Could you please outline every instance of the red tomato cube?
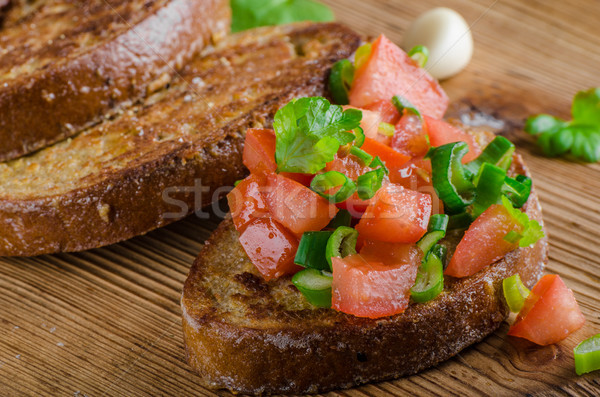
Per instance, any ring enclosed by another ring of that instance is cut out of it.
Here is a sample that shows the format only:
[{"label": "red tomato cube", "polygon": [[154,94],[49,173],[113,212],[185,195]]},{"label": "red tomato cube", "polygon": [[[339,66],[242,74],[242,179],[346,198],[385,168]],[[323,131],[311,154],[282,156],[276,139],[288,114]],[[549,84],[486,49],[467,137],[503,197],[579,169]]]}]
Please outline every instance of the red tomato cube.
[{"label": "red tomato cube", "polygon": [[455,277],[466,277],[474,274],[502,258],[508,253],[518,247],[518,243],[510,243],[503,238],[511,231],[522,232],[522,227],[510,214],[504,206],[495,204],[491,206],[472,223],[459,243],[444,274]]},{"label": "red tomato cube", "polygon": [[272,217],[299,237],[306,231],[318,231],[325,227],[336,214],[338,210],[335,205],[303,185],[295,181],[278,174],[270,174],[267,178],[267,191],[265,195],[266,202]]},{"label": "red tomato cube", "polygon": [[378,141],[370,138],[366,137],[363,146],[360,148],[373,156],[379,156],[389,169],[399,168],[405,164],[410,160],[410,156],[399,152],[393,149],[389,146],[384,143]]},{"label": "red tomato cube", "polygon": [[427,132],[424,124],[420,117],[413,114],[404,114],[395,126],[395,130],[390,147],[410,157],[422,157],[426,155],[430,147]]},{"label": "red tomato cube", "polygon": [[363,66],[356,71],[354,80],[349,95],[350,105],[362,108],[381,100],[390,101],[394,95],[401,95],[408,100],[423,113],[435,118],[442,118],[448,106],[448,98],[438,82],[424,69],[419,67],[416,62],[397,46],[384,36],[382,35],[373,42],[371,54]]},{"label": "red tomato cube", "polygon": [[432,207],[432,200],[430,195],[410,190],[398,185],[390,183],[384,186],[376,193],[367,209],[355,228],[365,239],[398,243],[415,243],[426,233]]},{"label": "red tomato cube", "polygon": [[243,153],[243,164],[249,169],[251,173],[260,174],[265,174],[275,172],[277,167],[275,160],[276,137],[274,131],[269,129],[247,129]]},{"label": "red tomato cube", "polygon": [[430,160],[422,158],[413,158],[404,166],[399,169],[392,169],[389,176],[390,182],[400,185],[408,189],[414,190],[421,193],[425,193],[430,195],[432,199],[432,214],[444,214],[444,207],[443,203],[439,198],[433,186],[431,178],[431,164]]},{"label": "red tomato cube", "polygon": [[463,163],[471,161],[478,157],[481,152],[481,149],[477,143],[474,136],[465,132],[458,128],[442,120],[438,120],[430,117],[424,117],[431,146],[436,147],[449,143],[463,141],[467,143],[469,147],[469,150],[462,160]]},{"label": "red tomato cube", "polygon": [[569,335],[582,327],[585,322],[585,318],[581,312],[573,293],[564,283],[558,275],[546,275],[540,279],[531,292],[519,314],[516,321],[508,331],[508,335],[524,338],[540,345],[547,345],[559,342]]},{"label": "red tomato cube", "polygon": [[378,136],[379,126],[382,121],[382,117],[379,113],[372,111],[363,109],[359,109],[351,106],[343,106],[344,109],[356,109],[362,111],[362,118],[360,123],[360,127],[362,128],[365,135],[366,136],[373,139],[377,139]]},{"label": "red tomato cube", "polygon": [[240,233],[244,231],[249,222],[257,218],[262,218],[270,216],[269,211],[263,193],[265,191],[266,181],[264,177],[252,174],[240,182],[227,196],[227,198],[234,225]]},{"label": "red tomato cube", "polygon": [[345,313],[360,317],[377,318],[402,313],[408,306],[410,295],[410,290],[415,283],[417,268],[414,264],[385,265],[381,263],[366,261],[359,253],[342,258],[336,257],[332,258],[333,271],[332,294],[332,308]]},{"label": "red tomato cube", "polygon": [[296,237],[280,224],[272,219],[268,218],[256,219],[249,223],[246,228],[241,234],[239,240],[244,250],[252,262],[260,272],[264,279],[268,281],[279,277],[286,274],[294,274],[302,268],[294,264],[294,260],[298,247],[298,241]]},{"label": "red tomato cube", "polygon": [[392,104],[391,99],[377,101],[371,104],[364,106],[363,109],[378,112],[381,118],[381,121],[392,124],[396,124],[400,118],[400,114],[396,107]]},{"label": "red tomato cube", "polygon": [[360,254],[363,258],[369,262],[380,262],[386,265],[411,264],[418,267],[421,262],[423,256],[422,252],[415,244],[395,243],[391,243],[378,241],[366,240],[362,246]]}]

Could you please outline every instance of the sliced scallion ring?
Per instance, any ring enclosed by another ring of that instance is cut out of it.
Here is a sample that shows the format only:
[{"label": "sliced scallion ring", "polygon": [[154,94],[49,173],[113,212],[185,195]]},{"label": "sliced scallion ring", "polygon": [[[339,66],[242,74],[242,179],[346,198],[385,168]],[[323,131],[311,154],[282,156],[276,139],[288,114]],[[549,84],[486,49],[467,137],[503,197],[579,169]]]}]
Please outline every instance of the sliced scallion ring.
[{"label": "sliced scallion ring", "polygon": [[600,333],[583,341],[574,348],[575,369],[578,376],[580,375],[600,369]]},{"label": "sliced scallion ring", "polygon": [[378,129],[378,132],[383,135],[388,137],[392,137],[394,135],[395,131],[395,126],[392,124],[384,122],[381,122]]},{"label": "sliced scallion ring", "polygon": [[355,69],[357,70],[359,69],[366,63],[370,56],[372,48],[372,44],[370,42],[359,47],[355,53],[354,59]]},{"label": "sliced scallion ring", "polygon": [[405,110],[417,116],[422,119],[422,116],[419,110],[407,99],[398,95],[394,95],[391,101],[401,115]]},{"label": "sliced scallion ring", "polygon": [[373,157],[373,156],[361,149],[353,145],[349,153],[359,158],[363,164],[363,165],[367,166],[372,163]]},{"label": "sliced scallion ring", "polygon": [[434,188],[438,196],[450,211],[456,213],[463,212],[465,208],[473,202],[475,195],[475,187],[470,179],[471,173],[462,165],[461,160],[469,149],[467,143],[463,142],[455,142],[436,147],[431,156],[432,170],[432,180]]},{"label": "sliced scallion ring", "polygon": [[360,148],[364,143],[365,139],[364,129],[363,131],[362,127],[356,127],[353,131],[356,136],[354,143],[354,147],[355,146]]},{"label": "sliced scallion ring", "polygon": [[[311,182],[311,189],[331,202],[336,203],[342,202],[349,198],[356,190],[356,184],[343,173],[336,171],[330,171],[316,175]],[[326,193],[333,189],[338,189],[332,194]]]},{"label": "sliced scallion ring", "polygon": [[444,245],[438,244],[437,244],[431,249],[431,253],[437,256],[442,261],[444,270],[445,270],[446,267],[448,263],[447,253],[447,249]]},{"label": "sliced scallion ring", "polygon": [[478,173],[478,177],[476,179],[476,189],[475,198],[471,210],[471,215],[475,219],[491,206],[493,204],[497,204],[501,202],[502,190],[505,182],[506,174],[505,170],[491,163],[483,163]]},{"label": "sliced scallion ring", "polygon": [[387,175],[389,175],[389,170],[379,156],[375,156],[375,157],[369,165],[370,168],[379,168],[383,169],[384,173]]},{"label": "sliced scallion ring", "polygon": [[292,282],[296,287],[306,298],[311,304],[317,307],[331,307],[332,291],[331,287],[333,278],[326,273],[318,270],[309,268],[298,272],[292,277]]},{"label": "sliced scallion ring", "polygon": [[441,259],[431,252],[427,256],[425,261],[421,265],[418,270],[415,284],[411,289],[411,296],[414,301],[420,303],[426,302],[435,298],[442,292],[444,287],[443,266]]},{"label": "sliced scallion ring", "polygon": [[503,290],[506,301],[511,312],[517,313],[521,310],[523,306],[525,301],[530,293],[529,289],[523,284],[519,275],[520,274],[516,274],[503,280]]},{"label": "sliced scallion ring", "polygon": [[326,247],[329,239],[333,232],[329,231],[312,231],[303,233],[294,261],[295,264],[307,268],[313,268],[319,270],[329,270],[329,264],[326,259]]},{"label": "sliced scallion ring", "polygon": [[333,233],[328,240],[326,248],[326,258],[331,268],[332,264],[331,257],[340,257],[342,258],[349,255],[356,254],[356,245],[358,237],[358,233],[354,228],[343,226],[339,226]]},{"label": "sliced scallion ring", "polygon": [[332,68],[329,79],[329,89],[333,98],[334,102],[341,105],[345,105],[349,103],[348,93],[351,87],[354,77],[354,67],[350,61],[346,59],[344,59],[335,63]]},{"label": "sliced scallion ring", "polygon": [[329,229],[334,230],[341,226],[345,226],[349,227],[351,224],[352,216],[351,214],[348,210],[340,209],[336,215],[330,222],[326,227],[326,229]]},{"label": "sliced scallion ring", "polygon": [[428,48],[424,46],[420,45],[413,47],[408,53],[408,54],[412,59],[416,61],[419,66],[421,68],[425,66],[428,60],[429,54]]},{"label": "sliced scallion ring", "polygon": [[526,176],[522,175],[518,175],[515,179],[508,177],[505,178],[504,184],[502,188],[503,193],[509,198],[515,208],[521,208],[527,201],[530,195],[532,187],[532,182],[530,178]]},{"label": "sliced scallion ring", "polygon": [[477,173],[483,163],[490,163],[499,167],[506,171],[510,167],[515,149],[514,144],[507,139],[501,136],[496,136],[493,141],[488,144],[480,155],[474,160],[465,165],[473,174]]},{"label": "sliced scallion ring", "polygon": [[374,170],[367,172],[357,178],[357,191],[358,197],[362,200],[367,200],[373,197],[377,191],[381,188],[383,180],[385,173],[382,167]]},{"label": "sliced scallion ring", "polygon": [[473,220],[470,214],[466,212],[455,214],[449,216],[448,226],[448,230],[465,229],[469,227]]},{"label": "sliced scallion ring", "polygon": [[441,231],[445,232],[447,229],[449,220],[449,216],[444,214],[435,214],[430,217],[430,218],[428,226],[428,232],[437,231]]}]

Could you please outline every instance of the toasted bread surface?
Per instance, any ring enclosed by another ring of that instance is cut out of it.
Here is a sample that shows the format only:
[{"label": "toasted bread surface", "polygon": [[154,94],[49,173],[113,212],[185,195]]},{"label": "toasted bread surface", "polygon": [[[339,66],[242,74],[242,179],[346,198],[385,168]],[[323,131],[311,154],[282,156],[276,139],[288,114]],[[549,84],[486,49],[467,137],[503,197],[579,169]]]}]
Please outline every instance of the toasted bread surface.
[{"label": "toasted bread surface", "polygon": [[[295,97],[324,95],[327,73],[333,63],[352,54],[361,38],[340,24],[301,24],[283,27],[257,29],[226,38],[218,47],[209,49],[182,68],[179,78],[166,89],[156,93],[139,105],[74,137],[19,159],[0,164],[0,255],[34,255],[51,252],[84,250],[127,239],[174,221],[209,203],[216,189],[222,186],[230,186],[246,172],[242,164],[241,152],[246,129],[253,126],[269,126],[277,109]],[[209,191],[194,190],[199,183]]]},{"label": "toasted bread surface", "polygon": [[[502,293],[501,280],[517,272],[530,288],[539,278],[544,264],[547,260],[547,240],[541,240],[532,247],[518,249],[473,276],[461,279],[446,277],[444,291],[434,300],[420,304],[412,303],[403,314],[377,319],[359,318],[329,309],[314,308],[292,284],[289,276],[266,283],[247,257],[238,241],[239,236],[229,219],[224,221],[206,244],[190,271],[182,294],[183,328],[187,359],[207,387],[228,389],[235,392],[255,394],[268,393],[314,393],[413,374],[450,358],[466,347],[480,340],[498,328],[508,313]],[[534,191],[524,209],[530,217],[541,222],[541,209]],[[443,240],[451,255],[462,235],[452,234]],[[525,172],[521,157],[516,155],[513,171]]]},{"label": "toasted bread surface", "polygon": [[153,91],[166,85],[182,66],[214,38],[220,37],[228,32],[230,17],[229,1],[224,0],[102,0],[80,1],[54,0],[12,0],[0,12],[0,141],[0,161],[12,159],[73,135]]}]

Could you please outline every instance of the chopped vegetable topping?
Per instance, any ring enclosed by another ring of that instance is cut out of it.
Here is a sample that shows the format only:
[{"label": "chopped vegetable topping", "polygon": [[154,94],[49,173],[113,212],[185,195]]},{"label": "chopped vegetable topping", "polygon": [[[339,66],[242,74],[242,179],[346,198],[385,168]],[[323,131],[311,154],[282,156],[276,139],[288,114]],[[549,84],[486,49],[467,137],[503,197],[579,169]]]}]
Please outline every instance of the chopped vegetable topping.
[{"label": "chopped vegetable topping", "polygon": [[330,270],[330,265],[326,258],[326,249],[328,241],[333,232],[329,231],[317,231],[315,232],[307,232],[303,233],[294,261],[298,265],[307,268],[311,268],[319,270]]},{"label": "chopped vegetable topping", "polygon": [[544,233],[540,224],[535,220],[530,220],[527,214],[513,207],[509,199],[503,196],[502,201],[503,206],[508,210],[512,217],[521,227],[520,233],[522,236],[518,242],[520,247],[528,247],[534,244],[539,240],[544,237]]},{"label": "chopped vegetable topping", "polygon": [[425,67],[429,57],[429,51],[427,47],[420,45],[413,47],[408,53],[408,54],[421,68]]},{"label": "chopped vegetable topping", "polygon": [[323,272],[316,269],[308,268],[310,269],[301,270],[292,277],[292,282],[311,304],[317,307],[331,307],[332,297],[332,281],[333,279],[330,273]]},{"label": "chopped vegetable topping", "polygon": [[276,150],[275,155],[278,172],[315,173],[324,168],[327,162],[332,161],[340,146],[351,142],[357,137],[349,131],[359,127],[362,116],[361,111],[354,109],[342,110],[341,106],[331,104],[326,99],[318,97],[294,99],[278,111],[275,116],[273,124],[276,135]]},{"label": "chopped vegetable topping", "polygon": [[232,18],[231,31],[235,32],[262,26],[276,25],[302,21],[311,21],[322,22],[334,20],[334,15],[329,7],[316,1],[310,0],[231,0]]},{"label": "chopped vegetable topping", "polygon": [[512,313],[517,313],[521,310],[523,306],[525,301],[529,295],[530,291],[522,282],[519,274],[516,274],[503,280],[503,293],[509,308]]},{"label": "chopped vegetable topping", "polygon": [[590,372],[595,371],[600,369],[600,333],[583,341],[574,348],[575,367],[577,375],[581,375]]},{"label": "chopped vegetable topping", "polygon": [[586,91],[581,91],[576,94],[573,101],[571,111],[573,120],[569,121],[562,120],[556,117],[544,114],[530,117],[526,122],[525,129],[530,134],[538,136],[538,143],[545,154],[551,157],[555,157],[569,152],[575,158],[587,162],[600,162],[600,88],[592,88]]},{"label": "chopped vegetable topping", "polygon": [[339,226],[332,234],[328,240],[326,246],[326,252],[325,257],[330,267],[333,256],[343,258],[349,255],[357,254],[356,245],[358,237],[358,232],[353,228],[345,226]]},{"label": "chopped vegetable topping", "polygon": [[350,61],[346,59],[344,59],[337,62],[333,65],[329,79],[329,89],[334,101],[338,104],[345,105],[349,103],[348,95],[354,76],[354,67]]}]

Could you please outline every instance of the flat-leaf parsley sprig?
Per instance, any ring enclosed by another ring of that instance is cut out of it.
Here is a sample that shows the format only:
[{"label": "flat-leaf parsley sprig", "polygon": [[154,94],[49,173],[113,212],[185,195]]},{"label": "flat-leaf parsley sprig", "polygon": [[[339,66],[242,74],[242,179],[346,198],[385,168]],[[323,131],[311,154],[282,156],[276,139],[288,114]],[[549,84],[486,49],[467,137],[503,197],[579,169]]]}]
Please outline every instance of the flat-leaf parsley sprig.
[{"label": "flat-leaf parsley sprig", "polygon": [[538,143],[546,155],[553,157],[569,153],[574,157],[585,162],[600,162],[600,88],[592,88],[586,91],[579,91],[574,98],[571,111],[573,120],[568,121],[546,114],[542,114],[530,117],[526,122],[525,131],[538,137]]}]

